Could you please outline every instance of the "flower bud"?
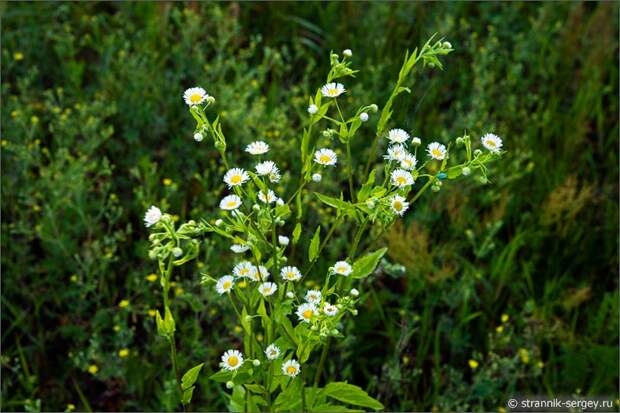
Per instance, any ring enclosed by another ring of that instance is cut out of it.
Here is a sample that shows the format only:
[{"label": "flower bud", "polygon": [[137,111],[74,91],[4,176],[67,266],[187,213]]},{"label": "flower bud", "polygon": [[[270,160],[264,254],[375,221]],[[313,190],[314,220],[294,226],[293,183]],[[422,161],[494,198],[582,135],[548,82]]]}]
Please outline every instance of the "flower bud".
[{"label": "flower bud", "polygon": [[436,185],[432,185],[434,186],[431,186],[431,190],[434,192],[436,192],[440,191],[440,186]]},{"label": "flower bud", "polygon": [[226,386],[228,389],[232,389],[234,387],[234,383],[232,381],[228,381],[226,382]]},{"label": "flower bud", "polygon": [[315,182],[320,182],[322,178],[322,175],[320,173],[316,173],[312,175],[312,180]]},{"label": "flower bud", "polygon": [[474,152],[474,156],[477,157],[481,155],[482,153],[483,152],[479,149],[476,149]]},{"label": "flower bud", "polygon": [[276,224],[281,227],[285,225],[285,221],[279,218],[276,220]]},{"label": "flower bud", "polygon": [[180,257],[183,253],[183,250],[181,248],[177,247],[176,247],[172,249],[172,253],[176,258]]},{"label": "flower bud", "polygon": [[358,297],[359,295],[359,291],[357,289],[353,288],[352,290],[351,288],[350,295],[354,297]]},{"label": "flower bud", "polygon": [[375,207],[375,203],[373,198],[370,199],[366,201],[366,206],[371,209]]},{"label": "flower bud", "polygon": [[369,118],[369,116],[366,112],[362,112],[359,116],[359,117],[362,122],[366,122]]},{"label": "flower bud", "polygon": [[418,137],[413,137],[412,140],[412,144],[413,146],[417,146],[421,145],[421,139]]},{"label": "flower bud", "polygon": [[194,134],[194,140],[198,142],[201,142],[203,140],[203,136],[200,132]]},{"label": "flower bud", "polygon": [[215,221],[215,225],[217,226],[221,226],[223,224],[223,220],[222,219],[218,219]]},{"label": "flower bud", "polygon": [[208,104],[212,104],[215,103],[216,99],[212,96],[207,96],[206,101]]},{"label": "flower bud", "polygon": [[357,309],[353,309],[352,312],[353,315],[356,316],[358,315],[358,311]]},{"label": "flower bud", "polygon": [[446,41],[443,43],[443,47],[447,49],[452,49],[452,46],[450,42]]},{"label": "flower bud", "polygon": [[372,104],[369,106],[369,110],[374,113],[376,113],[378,110],[378,106],[376,104]]},{"label": "flower bud", "polygon": [[307,108],[307,112],[312,115],[318,112],[318,108],[315,104],[312,104]]},{"label": "flower bud", "polygon": [[478,179],[481,184],[486,184],[488,181],[487,177],[483,175],[484,176],[480,176]]},{"label": "flower bud", "polygon": [[462,137],[457,137],[456,139],[456,143],[457,145],[461,145],[465,142],[464,141]]},{"label": "flower bud", "polygon": [[153,260],[157,259],[157,252],[153,250],[150,250],[148,254],[150,259]]},{"label": "flower bud", "polygon": [[261,363],[260,360],[256,359],[254,360],[253,360],[252,364],[256,367],[260,366]]},{"label": "flower bud", "polygon": [[470,175],[471,171],[472,170],[468,167],[463,167],[462,169],[462,173],[465,177],[466,176]]},{"label": "flower bud", "polygon": [[289,243],[289,238],[285,236],[279,236],[278,239],[278,243],[279,241],[280,245],[287,246]]},{"label": "flower bud", "polygon": [[318,329],[319,328],[315,325],[314,324],[311,328],[312,331],[317,331]]},{"label": "flower bud", "polygon": [[349,49],[345,49],[343,52],[343,55],[346,57],[350,57],[348,58],[352,57],[352,51]]},{"label": "flower bud", "polygon": [[286,297],[290,299],[293,299],[295,296],[293,292],[290,291],[286,293]]},{"label": "flower bud", "polygon": [[339,334],[339,330],[335,328],[333,330],[332,328],[331,334],[335,336]]},{"label": "flower bud", "polygon": [[260,206],[258,204],[254,204],[252,208],[253,208],[254,211],[258,211],[260,210]]}]

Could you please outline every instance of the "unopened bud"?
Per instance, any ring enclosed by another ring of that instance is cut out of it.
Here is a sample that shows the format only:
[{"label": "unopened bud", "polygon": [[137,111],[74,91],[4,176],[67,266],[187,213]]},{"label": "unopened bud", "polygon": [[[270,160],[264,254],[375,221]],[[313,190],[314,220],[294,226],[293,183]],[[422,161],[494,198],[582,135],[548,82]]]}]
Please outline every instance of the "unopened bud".
[{"label": "unopened bud", "polygon": [[203,139],[203,135],[200,133],[195,133],[194,136],[194,140],[198,142],[201,142]]},{"label": "unopened bud", "polygon": [[346,57],[350,57],[348,58],[352,57],[352,51],[349,49],[345,49],[343,52],[343,55]]},{"label": "unopened bud", "polygon": [[316,173],[312,175],[312,180],[315,182],[320,182],[322,179],[322,175],[320,173]]},{"label": "unopened bud", "polygon": [[359,116],[359,117],[362,122],[366,122],[369,118],[369,116],[366,112],[362,112]]},{"label": "unopened bud", "polygon": [[374,113],[376,113],[378,110],[378,106],[376,104],[372,104],[369,106],[369,110],[373,112]]},{"label": "unopened bud", "polygon": [[472,170],[468,167],[463,167],[462,169],[462,173],[465,177],[466,176],[470,175],[471,171]]},{"label": "unopened bud", "polygon": [[218,219],[215,221],[215,225],[217,226],[221,226],[223,224],[223,220],[222,219]]},{"label": "unopened bud", "polygon": [[312,115],[318,112],[318,107],[316,105],[312,104],[307,108],[308,113]]},{"label": "unopened bud", "polygon": [[351,288],[350,295],[354,297],[358,297],[359,295],[359,291],[357,289],[353,288],[352,290]]},{"label": "unopened bud", "polygon": [[234,383],[232,381],[228,381],[226,382],[226,386],[228,389],[232,389],[234,387]]},{"label": "unopened bud", "polygon": [[457,145],[461,145],[465,142],[464,141],[462,137],[457,137],[456,139],[456,143]]},{"label": "unopened bud", "polygon": [[206,100],[208,104],[212,104],[215,103],[216,99],[212,96],[207,96],[207,99]]},{"label": "unopened bud", "polygon": [[254,204],[252,208],[253,208],[254,211],[258,211],[260,210],[260,206],[258,204]]},{"label": "unopened bud", "polygon": [[294,293],[290,291],[286,293],[287,298],[292,299],[295,297]]},{"label": "unopened bud", "polygon": [[413,137],[412,140],[412,145],[417,146],[421,145],[421,139],[418,137]]},{"label": "unopened bud", "polygon": [[252,364],[256,367],[260,366],[261,363],[260,360],[256,359],[254,360],[253,360]]},{"label": "unopened bud", "polygon": [[483,152],[479,149],[476,149],[474,152],[474,156],[477,157],[481,155],[482,153]]},{"label": "unopened bud", "polygon": [[352,312],[353,315],[356,316],[358,315],[358,311],[357,309],[353,309]]},{"label": "unopened bud", "polygon": [[172,249],[172,253],[176,258],[180,257],[183,253],[183,250],[181,248],[177,247],[176,247]]}]

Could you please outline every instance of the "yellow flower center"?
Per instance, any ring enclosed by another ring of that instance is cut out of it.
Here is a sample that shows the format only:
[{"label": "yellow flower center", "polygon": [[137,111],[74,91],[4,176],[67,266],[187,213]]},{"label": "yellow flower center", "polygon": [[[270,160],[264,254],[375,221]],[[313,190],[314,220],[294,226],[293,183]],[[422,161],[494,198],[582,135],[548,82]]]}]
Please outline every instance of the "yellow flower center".
[{"label": "yellow flower center", "polygon": [[229,366],[234,367],[237,365],[239,361],[237,357],[235,356],[231,356],[228,358],[228,362]]},{"label": "yellow flower center", "polygon": [[403,206],[403,204],[399,201],[395,201],[393,205],[393,208],[397,211],[398,211],[402,210]]},{"label": "yellow flower center", "polygon": [[231,183],[235,184],[239,184],[241,181],[241,176],[239,175],[235,175],[231,177]]},{"label": "yellow flower center", "polygon": [[487,145],[492,147],[496,147],[496,143],[495,142],[491,140],[487,140],[486,143]]},{"label": "yellow flower center", "polygon": [[310,319],[313,315],[313,311],[310,309],[303,311],[303,317],[307,319]]},{"label": "yellow flower center", "polygon": [[321,155],[319,159],[321,163],[328,163],[330,161],[330,157],[328,155],[324,154],[322,155]]},{"label": "yellow flower center", "polygon": [[271,292],[271,288],[269,287],[267,287],[263,289],[263,293],[265,294],[269,294]]},{"label": "yellow flower center", "polygon": [[432,151],[431,151],[433,155],[433,156],[438,158],[442,157],[442,153],[439,149],[435,148],[437,149],[432,149]]},{"label": "yellow flower center", "polygon": [[202,95],[200,94],[192,94],[190,97],[190,101],[193,103],[199,103],[202,99]]},{"label": "yellow flower center", "polygon": [[403,185],[407,182],[406,181],[405,177],[401,176],[400,176],[396,178],[396,182],[401,185]]},{"label": "yellow flower center", "polygon": [[239,271],[241,275],[245,275],[249,273],[249,269],[245,268],[241,268],[243,269],[239,269],[241,270]]},{"label": "yellow flower center", "polygon": [[231,286],[231,282],[229,281],[225,281],[223,284],[223,288],[225,289],[229,289]]},{"label": "yellow flower center", "polygon": [[287,372],[292,375],[296,373],[297,369],[293,366],[289,366],[288,368],[287,366]]},{"label": "yellow flower center", "polygon": [[295,278],[295,273],[293,272],[287,272],[287,278],[291,279]]},{"label": "yellow flower center", "polygon": [[338,89],[336,88],[331,88],[328,90],[328,94],[331,96],[337,96],[338,94]]},{"label": "yellow flower center", "polygon": [[234,208],[236,206],[236,202],[234,201],[230,201],[227,203],[227,207],[230,208]]}]

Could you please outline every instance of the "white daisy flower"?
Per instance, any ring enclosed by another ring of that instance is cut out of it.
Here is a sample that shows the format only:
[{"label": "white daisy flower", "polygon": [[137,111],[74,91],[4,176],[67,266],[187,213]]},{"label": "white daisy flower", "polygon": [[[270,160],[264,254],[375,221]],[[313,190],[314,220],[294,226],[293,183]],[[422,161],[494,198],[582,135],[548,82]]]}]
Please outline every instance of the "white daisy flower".
[{"label": "white daisy flower", "polygon": [[385,159],[389,161],[396,161],[400,162],[409,154],[405,147],[401,144],[395,144],[397,145],[392,145],[388,147],[387,151],[387,155],[384,156]]},{"label": "white daisy flower", "polygon": [[233,269],[233,275],[240,278],[247,278],[254,279],[256,276],[257,270],[255,266],[248,261],[242,261],[236,265]]},{"label": "white daisy flower", "polygon": [[272,282],[263,282],[258,288],[259,292],[264,296],[269,296],[276,292],[278,288],[276,284]]},{"label": "white daisy flower", "polygon": [[320,173],[316,173],[312,175],[312,180],[315,182],[320,182],[322,179],[322,175]]},{"label": "white daisy flower", "polygon": [[275,171],[275,173],[279,171],[276,165],[273,161],[266,161],[258,163],[255,167],[255,169],[258,175],[263,176],[269,175],[270,174]]},{"label": "white daisy flower", "polygon": [[323,307],[323,311],[326,315],[330,316],[334,316],[338,313],[338,309],[336,306],[329,303],[325,303]]},{"label": "white daisy flower", "polygon": [[359,119],[363,122],[366,122],[369,118],[369,117],[368,113],[364,112],[363,112],[359,115]]},{"label": "white daisy flower", "polygon": [[318,150],[315,152],[314,161],[315,162],[324,166],[334,166],[337,161],[337,155],[333,150],[324,148]]},{"label": "white daisy flower", "polygon": [[439,160],[441,160],[445,159],[446,155],[446,148],[444,145],[437,142],[433,142],[428,145],[427,150],[428,154],[434,159]]},{"label": "white daisy flower", "polygon": [[339,261],[334,264],[333,269],[334,273],[345,276],[347,276],[352,273],[352,268],[350,264],[345,261]]},{"label": "white daisy flower", "polygon": [[266,267],[260,265],[258,269],[258,273],[260,276],[260,280],[256,280],[259,281],[263,281],[269,278],[270,276],[270,274]]},{"label": "white daisy flower", "polygon": [[267,359],[272,360],[278,359],[281,353],[280,348],[274,344],[270,344],[265,350],[265,354],[267,358]]},{"label": "white daisy flower", "polygon": [[340,83],[328,83],[321,88],[321,92],[324,97],[328,97],[335,98],[339,96],[343,93],[345,92],[345,90],[344,86]]},{"label": "white daisy flower", "polygon": [[312,115],[318,112],[318,108],[315,104],[311,104],[307,109],[308,113]]},{"label": "white daisy flower", "polygon": [[248,245],[234,244],[229,249],[235,253],[240,254],[245,252],[249,250],[250,247]]},{"label": "white daisy flower", "polygon": [[280,181],[281,177],[280,173],[277,167],[268,175],[269,180],[273,183],[277,183]]},{"label": "white daisy flower", "polygon": [[317,290],[308,290],[305,296],[305,300],[309,303],[316,305],[320,304],[322,297],[321,291]]},{"label": "white daisy flower", "polygon": [[251,154],[252,155],[260,155],[268,152],[269,150],[269,145],[266,143],[262,141],[255,141],[250,144],[246,147],[245,151]]},{"label": "white daisy flower", "polygon": [[239,186],[246,182],[249,178],[248,173],[244,169],[240,168],[233,168],[228,170],[224,176],[223,181],[227,184],[229,189],[235,186]]},{"label": "white daisy flower", "polygon": [[227,350],[221,357],[221,361],[220,365],[224,370],[231,371],[237,370],[242,365],[244,361],[242,353],[236,350]]},{"label": "white daisy flower", "polygon": [[219,278],[217,282],[215,287],[217,292],[221,295],[225,293],[227,293],[231,291],[234,285],[234,279],[231,275],[226,275],[220,278]]},{"label": "white daisy flower", "polygon": [[299,305],[296,311],[296,315],[297,315],[300,321],[304,322],[309,323],[318,311],[315,305],[311,303],[306,303]]},{"label": "white daisy flower", "polygon": [[220,201],[220,209],[225,210],[236,210],[240,206],[242,202],[240,197],[236,195],[229,195],[225,197]]},{"label": "white daisy flower", "polygon": [[290,241],[288,237],[284,236],[278,236],[278,240],[279,244],[283,246],[287,246],[288,245]]},{"label": "white daisy flower", "polygon": [[294,281],[299,280],[302,276],[301,272],[296,268],[298,267],[290,266],[286,266],[281,269],[281,274],[280,274],[283,279],[287,281]]},{"label": "white daisy flower", "polygon": [[415,156],[413,154],[407,153],[400,162],[400,167],[406,170],[414,170],[417,164],[417,160]]},{"label": "white daisy flower", "polygon": [[387,139],[391,141],[393,143],[403,143],[407,141],[410,137],[410,136],[405,130],[396,128],[397,129],[391,129],[388,133]]},{"label": "white daisy flower", "polygon": [[162,213],[160,209],[154,206],[151,206],[146,212],[144,218],[144,222],[146,227],[150,227],[156,224],[161,219],[162,215]]},{"label": "white daisy flower", "polygon": [[413,175],[412,177],[411,173],[403,169],[395,169],[391,174],[391,181],[392,185],[399,187],[404,187],[412,185],[414,182]]},{"label": "white daisy flower", "polygon": [[282,364],[282,373],[290,377],[294,377],[298,375],[300,371],[300,365],[296,360],[292,359],[291,359]]},{"label": "white daisy flower", "polygon": [[197,105],[203,103],[207,99],[208,95],[204,89],[200,87],[194,87],[186,90],[183,96],[184,100],[187,105],[192,106]]},{"label": "white daisy flower", "polygon": [[267,194],[265,195],[263,191],[259,191],[258,196],[259,200],[263,202],[264,203],[270,204],[276,201],[278,198],[272,190],[268,190]]},{"label": "white daisy flower", "polygon": [[391,208],[396,215],[402,216],[407,210],[409,206],[409,202],[406,201],[406,198],[398,195],[394,195],[391,200],[390,203]]},{"label": "white daisy flower", "polygon": [[483,146],[491,152],[494,153],[500,153],[503,144],[502,140],[499,136],[489,133],[484,135],[481,139]]}]

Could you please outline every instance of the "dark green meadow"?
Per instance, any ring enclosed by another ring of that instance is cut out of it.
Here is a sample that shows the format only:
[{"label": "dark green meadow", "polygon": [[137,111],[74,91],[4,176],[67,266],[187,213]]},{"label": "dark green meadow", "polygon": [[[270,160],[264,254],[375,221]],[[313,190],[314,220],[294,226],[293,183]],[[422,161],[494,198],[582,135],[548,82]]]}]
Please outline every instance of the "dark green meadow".
[{"label": "dark green meadow", "polygon": [[[426,194],[378,243],[390,247],[378,270],[361,285],[363,305],[327,358],[325,376],[359,385],[391,411],[502,411],[511,395],[580,395],[619,398],[618,196],[619,7],[617,2],[440,2],[436,3],[286,2],[167,2],[111,3],[1,3],[1,96],[1,410],[6,411],[180,411],[166,341],[157,336],[153,311],[162,307],[156,264],[148,259],[148,233],[141,219],[153,203],[182,221],[217,217],[224,170],[211,143],[193,141],[194,122],[181,98],[185,89],[199,84],[214,96],[232,157],[245,158],[241,149],[254,140],[265,139],[273,148],[287,183],[300,170],[299,141],[309,96],[323,84],[331,50],[352,49],[356,75],[344,100],[384,105],[406,52],[422,45],[434,32],[450,41],[455,51],[443,59],[444,69],[416,70],[410,94],[399,95],[392,123],[424,139],[445,142],[468,131],[474,138],[491,131],[502,137],[507,154],[490,167],[488,184],[475,179],[446,183],[439,192]],[[180,363],[186,369],[204,360],[191,407],[198,412],[228,410],[226,387],[208,379],[217,370],[221,353],[238,341],[242,331],[226,301],[200,282],[202,272],[219,275],[228,272],[234,254],[214,238],[206,238],[200,257],[175,274],[174,293]],[[338,229],[324,254],[334,262],[352,241]],[[366,161],[368,143],[359,138],[351,150],[361,169]],[[302,238],[312,238],[312,228],[305,229]]]}]

